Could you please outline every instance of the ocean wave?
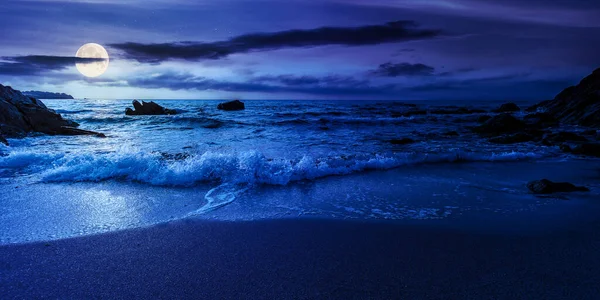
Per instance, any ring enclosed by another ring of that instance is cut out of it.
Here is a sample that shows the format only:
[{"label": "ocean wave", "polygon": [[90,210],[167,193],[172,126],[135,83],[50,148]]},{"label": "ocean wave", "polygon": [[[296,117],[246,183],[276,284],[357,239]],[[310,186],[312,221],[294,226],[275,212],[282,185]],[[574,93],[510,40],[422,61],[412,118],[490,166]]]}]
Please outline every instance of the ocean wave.
[{"label": "ocean wave", "polygon": [[310,180],[333,175],[343,175],[370,170],[386,170],[410,165],[457,162],[482,161],[512,161],[539,158],[540,154],[515,152],[484,154],[471,153],[457,151],[437,154],[401,153],[316,157],[306,155],[297,159],[271,159],[256,151],[233,153],[207,152],[199,154],[191,154],[178,160],[169,160],[159,153],[143,153],[133,150],[122,150],[108,154],[86,153],[49,154],[26,152],[13,152],[6,156],[0,158],[0,169],[15,168],[26,170],[43,182],[95,182],[109,180],[130,181],[162,186],[190,186],[204,182],[285,185],[293,181]]}]

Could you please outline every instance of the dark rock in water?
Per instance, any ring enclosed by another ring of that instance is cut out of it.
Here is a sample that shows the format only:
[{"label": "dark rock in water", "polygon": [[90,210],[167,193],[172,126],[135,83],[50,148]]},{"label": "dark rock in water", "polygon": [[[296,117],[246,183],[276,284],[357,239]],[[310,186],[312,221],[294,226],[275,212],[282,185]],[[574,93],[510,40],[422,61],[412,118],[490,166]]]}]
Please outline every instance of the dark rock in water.
[{"label": "dark rock in water", "polygon": [[552,133],[548,134],[543,138],[542,143],[545,145],[555,145],[560,144],[566,142],[584,142],[588,140],[584,137],[571,132],[555,132],[557,133]]},{"label": "dark rock in water", "polygon": [[580,186],[576,186],[570,183],[564,182],[553,182],[547,179],[541,179],[543,180],[538,180],[527,183],[527,186],[529,190],[536,194],[547,194],[565,192],[590,191],[585,187]]},{"label": "dark rock in water", "polygon": [[482,124],[474,128],[473,130],[478,133],[482,135],[491,136],[495,136],[508,133],[512,133],[517,132],[522,130],[527,126],[522,121],[516,118],[510,114],[503,113],[495,116],[491,118]]},{"label": "dark rock in water", "polygon": [[400,139],[396,139],[390,140],[390,143],[396,145],[403,145],[410,144],[416,142],[413,139],[409,138],[402,138]]},{"label": "dark rock in water", "polygon": [[528,126],[533,127],[543,128],[550,127],[558,125],[558,120],[548,113],[533,113],[527,115],[523,117],[523,120]]},{"label": "dark rock in water", "polygon": [[487,121],[493,117],[488,115],[483,115],[479,117],[478,116],[477,122],[479,123],[483,123]]},{"label": "dark rock in water", "polygon": [[494,110],[494,112],[501,113],[517,112],[521,110],[519,106],[514,103],[507,103],[503,104],[498,108]]},{"label": "dark rock in water", "polygon": [[540,103],[533,107],[537,110],[541,109],[546,111],[561,122],[566,123],[594,127],[600,127],[600,69],[596,69],[592,74],[585,78],[576,86],[569,87],[556,96],[553,100]]},{"label": "dark rock in water", "polygon": [[[20,136],[32,132],[39,132],[54,135],[73,134],[75,127],[80,125],[70,120],[63,119],[61,115],[52,110],[47,108],[41,101],[24,95],[20,92],[9,87],[6,87],[0,84],[0,132],[5,136]],[[99,135],[95,132],[94,135]]]},{"label": "dark rock in water", "polygon": [[246,108],[245,107],[244,103],[238,100],[234,100],[232,101],[226,102],[218,104],[217,109],[221,110],[230,111],[243,110]]},{"label": "dark rock in water", "polygon": [[152,101],[148,102],[142,101],[142,103],[136,100],[133,100],[132,104],[134,108],[133,110],[130,108],[126,108],[125,113],[127,115],[173,115],[177,113],[176,110],[170,109],[165,108],[159,105]]},{"label": "dark rock in water", "polygon": [[535,140],[535,136],[525,133],[521,132],[513,134],[494,137],[489,139],[489,142],[499,144],[513,144],[518,143],[529,142]]},{"label": "dark rock in water", "polygon": [[577,155],[600,157],[600,144],[596,143],[584,143],[582,144],[576,145],[576,146],[572,148],[570,152]]},{"label": "dark rock in water", "polygon": [[9,146],[9,144],[7,140],[1,135],[3,134],[0,134],[0,143],[5,144],[3,145]]},{"label": "dark rock in water", "polygon": [[102,133],[92,131],[79,129],[74,127],[67,126],[63,126],[58,130],[57,130],[56,134],[61,135],[92,135],[98,137],[103,137],[101,138],[107,137]]}]

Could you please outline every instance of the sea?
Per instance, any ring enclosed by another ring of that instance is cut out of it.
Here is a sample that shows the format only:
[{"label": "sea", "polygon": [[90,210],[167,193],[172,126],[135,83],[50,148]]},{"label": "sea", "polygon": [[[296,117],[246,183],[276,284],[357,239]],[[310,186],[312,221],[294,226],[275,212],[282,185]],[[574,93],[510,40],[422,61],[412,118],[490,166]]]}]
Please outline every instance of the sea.
[{"label": "sea", "polygon": [[[248,221],[279,218],[327,218],[393,222],[415,222],[429,226],[487,227],[491,230],[546,230],[578,219],[597,208],[600,198],[600,160],[573,156],[554,146],[543,146],[538,143],[494,144],[472,132],[479,118],[503,103],[495,101],[418,101],[246,100],[243,111],[221,111],[217,109],[218,100],[153,100],[159,104],[178,111],[177,115],[127,116],[124,112],[132,100],[75,99],[71,100],[42,100],[49,108],[80,124],[80,128],[104,133],[107,137],[34,135],[20,139],[9,139],[10,146],[0,145],[0,244],[15,243],[64,238],[153,225],[189,218],[198,218],[213,221]],[[588,186],[592,192],[544,197],[534,196],[525,188],[528,181],[544,178]],[[457,107],[486,111],[460,114],[444,113]],[[515,102],[524,109],[535,102]],[[415,110],[431,111],[426,114],[406,114]],[[570,127],[559,130],[582,131],[586,128]],[[413,139],[411,143],[393,142],[404,138]]]}]

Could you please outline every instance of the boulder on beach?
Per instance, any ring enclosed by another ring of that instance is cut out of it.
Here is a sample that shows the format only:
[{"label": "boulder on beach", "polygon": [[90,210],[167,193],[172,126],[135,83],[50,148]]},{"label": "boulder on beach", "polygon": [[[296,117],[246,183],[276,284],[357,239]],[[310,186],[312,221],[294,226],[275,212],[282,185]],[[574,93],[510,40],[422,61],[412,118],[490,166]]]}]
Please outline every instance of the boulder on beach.
[{"label": "boulder on beach", "polygon": [[504,113],[494,116],[480,125],[474,128],[473,130],[478,133],[482,135],[489,136],[495,136],[508,133],[512,133],[517,132],[522,130],[526,127],[525,123],[510,114]]},{"label": "boulder on beach", "polygon": [[517,112],[521,110],[519,106],[517,104],[513,103],[507,103],[503,104],[498,108],[493,111],[499,113],[504,113]]},{"label": "boulder on beach", "polygon": [[563,123],[574,124],[593,127],[600,127],[600,69],[596,69],[593,73],[582,80],[578,85],[569,87],[560,93],[552,100],[542,102],[528,109],[532,111],[545,111]]},{"label": "boulder on beach", "polygon": [[132,103],[134,109],[126,108],[125,113],[127,115],[173,115],[177,113],[176,110],[170,109],[165,108],[159,105],[152,101],[148,102],[142,101],[141,103],[137,100],[133,100]]},{"label": "boulder on beach", "polygon": [[553,182],[547,179],[543,179],[541,180],[537,180],[527,183],[527,188],[535,194],[547,194],[565,192],[590,191],[587,187],[577,186],[567,182]]},{"label": "boulder on beach", "polygon": [[244,103],[238,100],[234,100],[232,101],[220,103],[218,104],[217,109],[221,110],[230,111],[244,110],[246,108],[245,107]]},{"label": "boulder on beach", "polygon": [[35,98],[26,96],[8,86],[4,86],[0,84],[0,134],[6,137],[19,137],[31,132],[39,132],[52,135],[99,135],[99,133],[83,130],[72,130],[80,125],[75,122],[64,119],[61,115],[52,110],[47,108],[41,101]]}]

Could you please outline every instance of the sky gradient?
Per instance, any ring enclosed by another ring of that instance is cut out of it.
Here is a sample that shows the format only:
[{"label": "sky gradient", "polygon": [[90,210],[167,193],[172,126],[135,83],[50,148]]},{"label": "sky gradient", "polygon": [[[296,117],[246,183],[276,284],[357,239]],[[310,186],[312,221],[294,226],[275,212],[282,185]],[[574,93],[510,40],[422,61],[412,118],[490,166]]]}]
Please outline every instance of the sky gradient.
[{"label": "sky gradient", "polygon": [[[0,83],[22,90],[38,90],[68,93],[81,98],[230,99],[388,99],[407,100],[430,99],[532,99],[539,100],[551,98],[564,88],[575,83],[600,65],[600,2],[593,0],[430,0],[323,0],[319,1],[281,0],[249,1],[241,0],[199,1],[167,0],[123,1],[112,0],[62,1],[49,0],[27,1],[7,1],[0,9],[0,39],[5,42],[0,50]],[[109,70],[98,78],[86,78],[76,70],[74,54],[81,45],[89,42],[100,43],[111,55]]]}]

